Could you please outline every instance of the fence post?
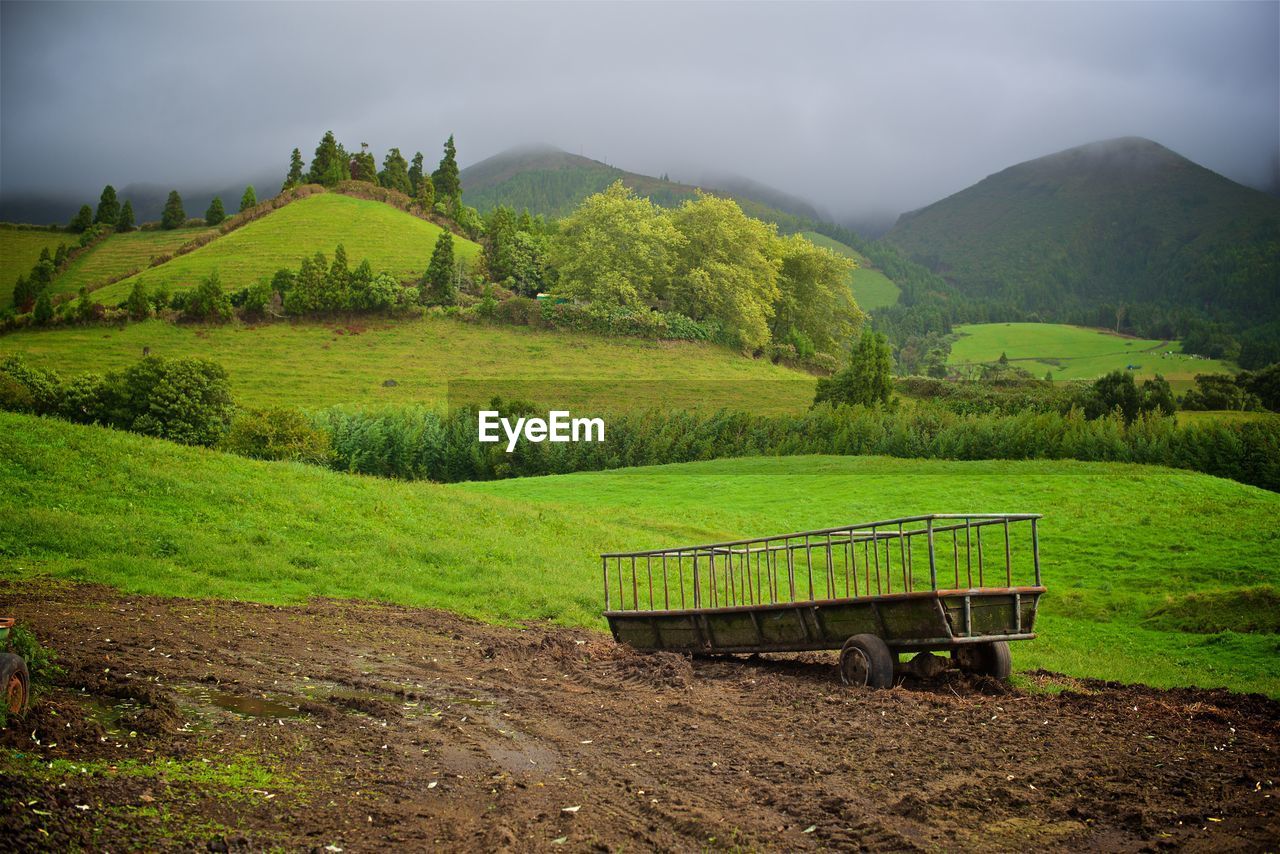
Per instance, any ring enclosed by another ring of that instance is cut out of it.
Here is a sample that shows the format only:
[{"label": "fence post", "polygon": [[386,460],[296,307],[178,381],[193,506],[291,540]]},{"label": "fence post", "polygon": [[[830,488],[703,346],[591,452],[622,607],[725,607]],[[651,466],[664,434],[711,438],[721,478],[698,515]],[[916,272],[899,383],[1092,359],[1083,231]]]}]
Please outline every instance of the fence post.
[{"label": "fence post", "polygon": [[934,523],[932,518],[927,520],[927,531],[928,553],[931,583],[931,587],[935,592],[937,589],[937,575],[935,559]]}]

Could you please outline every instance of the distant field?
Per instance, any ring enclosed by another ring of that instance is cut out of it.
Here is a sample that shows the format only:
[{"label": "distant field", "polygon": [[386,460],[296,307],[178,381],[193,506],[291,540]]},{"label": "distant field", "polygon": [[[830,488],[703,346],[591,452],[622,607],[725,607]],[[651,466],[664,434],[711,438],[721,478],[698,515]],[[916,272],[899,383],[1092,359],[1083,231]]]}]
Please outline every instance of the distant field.
[{"label": "distant field", "polygon": [[803,236],[818,245],[856,260],[859,266],[851,272],[849,279],[851,289],[860,307],[867,311],[897,304],[900,294],[900,288],[881,272],[873,267],[870,261],[851,247],[816,232],[803,232]]},{"label": "distant field", "polygon": [[[352,266],[367,257],[375,269],[406,278],[424,272],[441,228],[380,202],[357,199],[331,192],[300,199],[195,251],[97,292],[99,301],[110,304],[125,299],[138,278],[151,289],[163,284],[173,291],[192,287],[216,268],[226,289],[237,289],[281,268],[297,269],[303,257],[321,251],[331,260],[336,244],[343,243]],[[455,238],[455,251],[467,257],[477,254],[480,246],[460,238]]]},{"label": "distant field", "polygon": [[337,404],[443,404],[449,380],[515,379],[515,387],[500,385],[494,390],[502,395],[573,406],[588,404],[608,410],[641,407],[726,406],[765,412],[798,411],[811,404],[815,381],[813,376],[748,358],[721,346],[683,342],[660,342],[503,326],[478,326],[447,318],[400,320],[376,318],[343,323],[296,322],[259,325],[191,326],[152,320],[120,327],[104,326],[27,330],[0,337],[0,357],[16,352],[66,375],[125,367],[138,359],[144,346],[159,356],[202,356],[223,363],[231,375],[237,402],[258,406],[275,404],[314,408]]},{"label": "distant field", "polygon": [[957,367],[997,361],[1003,352],[1012,363],[1041,378],[1050,370],[1054,380],[1093,379],[1115,370],[1135,365],[1134,374],[1137,379],[1161,374],[1178,390],[1185,390],[1199,373],[1226,373],[1232,369],[1225,362],[1182,354],[1180,342],[1130,338],[1095,329],[1059,324],[1024,323],[965,324],[954,329],[960,336],[953,346],[948,364]]},{"label": "distant field", "polygon": [[131,271],[145,269],[153,257],[170,252],[185,243],[213,230],[204,228],[182,228],[173,230],[134,231],[110,236],[98,244],[89,252],[76,258],[52,284],[51,294],[76,293],[82,285],[91,289],[109,279]]},{"label": "distant field", "polygon": [[1155,685],[1219,686],[1280,696],[1275,607],[1280,577],[1280,542],[1268,535],[1280,510],[1280,496],[1226,480],[1155,467],[1051,461],[977,463],[822,457],[736,460],[444,486],[347,475],[298,464],[264,463],[113,431],[0,412],[0,577],[46,576],[112,585],[131,593],[295,602],[322,595],[442,608],[493,621],[547,620],[602,629],[599,552],[722,540],[929,512],[1043,511],[1040,542],[1046,586],[1036,640],[1013,644],[1013,666]]},{"label": "distant field", "polygon": [[60,243],[66,243],[69,249],[77,245],[78,235],[61,232],[52,232],[43,229],[35,230],[0,226],[0,307],[12,305],[13,286],[19,276],[26,276],[39,258],[42,250],[47,248],[52,256]]}]

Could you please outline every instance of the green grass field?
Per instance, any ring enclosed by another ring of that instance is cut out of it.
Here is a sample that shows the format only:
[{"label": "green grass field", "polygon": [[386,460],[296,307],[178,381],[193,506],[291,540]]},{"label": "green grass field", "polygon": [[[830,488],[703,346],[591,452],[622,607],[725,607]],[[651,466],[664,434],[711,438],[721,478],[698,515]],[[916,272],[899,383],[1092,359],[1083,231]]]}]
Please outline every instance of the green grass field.
[{"label": "green grass field", "polygon": [[1025,323],[994,323],[956,326],[955,330],[959,337],[953,345],[948,364],[956,368],[997,361],[1003,352],[1012,363],[1029,371],[1038,378],[1051,371],[1055,380],[1093,379],[1112,371],[1136,364],[1135,378],[1146,378],[1160,373],[1178,390],[1185,390],[1199,373],[1225,373],[1231,370],[1227,363],[1183,354],[1179,343],[1126,337],[1095,329],[1059,324]]},{"label": "green grass field", "polygon": [[[478,326],[445,317],[410,320],[362,318],[350,323],[297,322],[257,325],[191,326],[155,320],[125,325],[26,330],[0,337],[0,356],[18,352],[65,375],[127,367],[141,357],[143,346],[164,357],[200,356],[216,360],[229,371],[236,400],[246,406],[287,405],[313,409],[334,404],[442,404],[450,381],[488,379],[516,381],[496,392],[541,402],[612,410],[654,405],[671,408],[728,406],[766,412],[797,411],[812,402],[815,379],[811,375],[751,359],[721,346],[686,342],[661,342],[504,326]],[[553,399],[539,401],[538,390]]]},{"label": "green grass field", "polygon": [[897,304],[900,294],[900,288],[879,270],[874,268],[868,259],[849,246],[816,232],[802,232],[803,236],[815,244],[856,260],[859,266],[849,274],[849,285],[860,307],[868,311]]},{"label": "green grass field", "polygon": [[284,604],[316,596],[353,597],[444,608],[496,622],[540,618],[602,629],[598,552],[703,542],[928,511],[1043,511],[1041,546],[1047,587],[1037,641],[1015,644],[1014,666],[1157,685],[1218,685],[1280,697],[1280,641],[1275,620],[1280,584],[1280,496],[1230,481],[1154,467],[1040,461],[979,463],[816,457],[739,460],[450,486],[351,476],[296,464],[263,463],[97,428],[0,412],[0,573],[8,577],[53,577],[104,583],[141,594],[234,598]]},{"label": "green grass field", "polygon": [[42,250],[47,248],[52,256],[60,244],[66,243],[69,250],[78,244],[78,235],[56,232],[0,226],[0,306],[8,306],[12,304],[13,287],[18,277],[28,275],[34,265],[39,259]]},{"label": "green grass field", "polygon": [[183,228],[171,230],[134,231],[121,234],[113,234],[94,246],[92,250],[76,258],[54,281],[50,290],[50,294],[69,293],[74,294],[82,287],[93,289],[107,280],[134,270],[145,270],[153,257],[171,252],[183,244],[213,230],[204,228]]},{"label": "green grass field", "polygon": [[[367,257],[376,272],[386,271],[403,278],[423,274],[441,228],[382,203],[328,193],[302,198],[195,251],[97,292],[98,300],[109,305],[125,299],[137,278],[153,289],[163,284],[173,291],[192,287],[216,268],[226,289],[238,289],[281,268],[297,269],[303,257],[321,251],[331,260],[337,244],[343,243],[352,267]],[[479,245],[456,237],[455,252],[467,258],[479,252]]]}]

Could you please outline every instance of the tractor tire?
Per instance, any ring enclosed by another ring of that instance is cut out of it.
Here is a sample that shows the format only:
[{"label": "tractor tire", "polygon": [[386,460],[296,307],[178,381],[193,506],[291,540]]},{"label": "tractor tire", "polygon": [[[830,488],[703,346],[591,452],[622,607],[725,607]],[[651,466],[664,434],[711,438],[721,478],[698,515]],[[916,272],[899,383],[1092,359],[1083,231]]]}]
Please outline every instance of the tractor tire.
[{"label": "tractor tire", "polygon": [[1006,682],[1011,676],[1011,660],[1008,642],[1002,640],[958,647],[953,652],[953,658],[960,669],[966,672],[989,676]]},{"label": "tractor tire", "polygon": [[8,653],[0,653],[0,690],[7,714],[20,715],[26,711],[29,695],[29,675],[25,660],[20,656]]},{"label": "tractor tire", "polygon": [[863,686],[880,689],[892,687],[894,679],[894,661],[895,657],[881,638],[872,634],[861,634],[849,638],[841,649],[839,666],[841,678],[845,684],[859,687]]}]

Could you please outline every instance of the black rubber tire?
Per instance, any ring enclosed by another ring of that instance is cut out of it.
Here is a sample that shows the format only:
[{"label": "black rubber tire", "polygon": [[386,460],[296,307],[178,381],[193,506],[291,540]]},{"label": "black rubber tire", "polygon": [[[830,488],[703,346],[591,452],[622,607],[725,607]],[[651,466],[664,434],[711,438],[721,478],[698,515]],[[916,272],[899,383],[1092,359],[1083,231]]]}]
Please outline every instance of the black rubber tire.
[{"label": "black rubber tire", "polygon": [[1008,642],[1002,640],[982,643],[954,650],[953,657],[961,669],[967,672],[990,676],[1006,682],[1011,676],[1011,658]]},{"label": "black rubber tire", "polygon": [[4,703],[8,714],[21,715],[26,711],[29,695],[29,675],[25,661],[22,657],[9,653],[0,653],[0,702]]},{"label": "black rubber tire", "polygon": [[881,638],[872,634],[861,634],[848,638],[841,649],[839,666],[841,679],[846,684],[859,687],[863,686],[880,689],[892,687],[894,679],[894,659],[896,658]]}]

